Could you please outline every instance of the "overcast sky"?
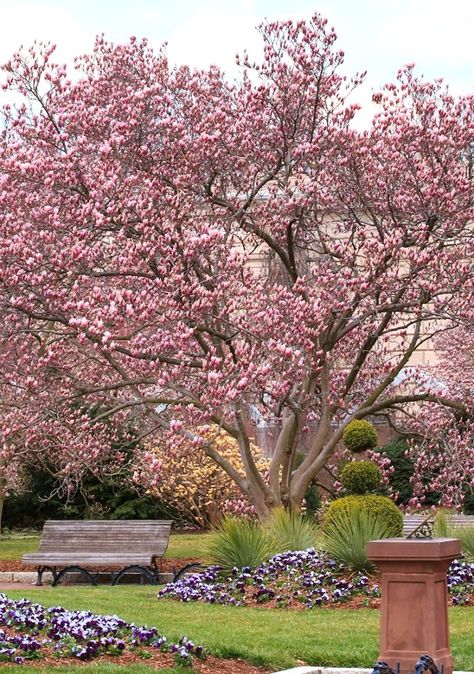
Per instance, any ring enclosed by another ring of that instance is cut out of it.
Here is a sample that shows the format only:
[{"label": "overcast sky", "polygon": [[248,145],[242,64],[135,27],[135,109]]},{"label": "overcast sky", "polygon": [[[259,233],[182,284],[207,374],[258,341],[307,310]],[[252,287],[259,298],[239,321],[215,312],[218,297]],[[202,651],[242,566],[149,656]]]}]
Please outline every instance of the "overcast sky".
[{"label": "overcast sky", "polygon": [[21,44],[28,45],[35,39],[48,40],[58,44],[57,60],[71,61],[73,56],[90,51],[96,34],[104,32],[107,38],[115,42],[123,42],[131,36],[146,36],[157,49],[164,41],[168,42],[168,54],[172,62],[203,66],[215,63],[231,74],[234,66],[235,53],[247,47],[251,54],[258,54],[259,39],[254,27],[266,18],[308,18],[316,11],[327,17],[339,36],[338,46],[345,51],[347,73],[368,70],[366,93],[360,101],[370,99],[369,92],[394,79],[397,69],[406,63],[415,62],[419,72],[431,79],[442,75],[456,93],[472,93],[474,89],[474,0],[335,0],[212,0],[0,0],[0,62],[4,63]]}]

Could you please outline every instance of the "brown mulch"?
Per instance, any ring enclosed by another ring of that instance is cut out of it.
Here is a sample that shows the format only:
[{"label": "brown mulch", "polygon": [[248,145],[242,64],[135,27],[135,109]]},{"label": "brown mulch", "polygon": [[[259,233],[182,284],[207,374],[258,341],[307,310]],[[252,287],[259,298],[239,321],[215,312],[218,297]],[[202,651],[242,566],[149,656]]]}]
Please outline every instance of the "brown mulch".
[{"label": "brown mulch", "polygon": [[0,572],[24,571],[31,571],[33,567],[29,566],[25,566],[21,561],[17,560],[0,560]]},{"label": "brown mulch", "polygon": [[[192,563],[198,563],[202,560],[195,558],[172,558],[161,560],[161,572],[172,572]],[[30,565],[26,565],[21,562],[21,560],[0,560],[0,572],[9,572],[34,571],[35,567]],[[109,567],[104,567],[96,568],[93,569],[100,572],[106,572],[112,569]]]},{"label": "brown mulch", "polygon": [[[239,659],[224,659],[213,656],[208,656],[203,660],[194,658],[191,672],[199,674],[270,674],[270,669],[262,667],[257,667]],[[125,652],[119,656],[101,656],[92,661],[102,663],[106,662],[124,666],[136,663],[145,664],[149,667],[164,668],[172,668],[175,664],[173,655],[168,653],[152,652],[148,649],[147,653],[151,653],[151,657],[144,658],[132,652]],[[64,667],[68,665],[80,665],[82,661],[72,658],[59,658],[49,654],[41,657],[41,659],[32,661],[27,660],[28,668],[49,672],[58,667]],[[7,666],[18,667],[15,664],[2,662],[1,667]]]}]

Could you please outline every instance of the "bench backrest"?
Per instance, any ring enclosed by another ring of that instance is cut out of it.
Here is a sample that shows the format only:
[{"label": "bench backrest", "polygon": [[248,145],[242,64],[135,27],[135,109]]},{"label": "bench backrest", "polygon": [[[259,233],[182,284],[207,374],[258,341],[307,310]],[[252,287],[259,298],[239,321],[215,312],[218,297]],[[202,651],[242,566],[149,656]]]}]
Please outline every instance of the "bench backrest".
[{"label": "bench backrest", "polygon": [[[426,518],[428,514],[408,514],[404,515],[403,528],[403,536],[405,536],[418,527]],[[467,525],[474,525],[474,515],[468,515],[456,513],[447,513],[446,518],[448,525],[460,526]],[[437,513],[433,512],[432,519],[431,521],[434,522]]]},{"label": "bench backrest", "polygon": [[44,525],[40,542],[39,552],[63,552],[118,553],[145,553],[161,557],[167,549],[172,522],[161,520],[47,520]]}]

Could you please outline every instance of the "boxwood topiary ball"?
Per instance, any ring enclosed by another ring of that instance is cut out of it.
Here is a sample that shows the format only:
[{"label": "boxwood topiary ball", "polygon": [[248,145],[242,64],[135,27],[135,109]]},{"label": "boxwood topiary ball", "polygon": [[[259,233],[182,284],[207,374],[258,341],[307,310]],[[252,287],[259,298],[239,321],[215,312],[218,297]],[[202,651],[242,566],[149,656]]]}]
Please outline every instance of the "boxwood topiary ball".
[{"label": "boxwood topiary ball", "polygon": [[338,516],[339,513],[348,512],[355,508],[369,512],[384,521],[388,526],[390,536],[397,537],[401,536],[403,528],[403,516],[401,512],[391,499],[384,496],[373,494],[368,494],[364,495],[352,495],[340,498],[333,501],[329,504],[324,516],[323,525],[325,526]]},{"label": "boxwood topiary ball", "polygon": [[374,426],[368,420],[352,420],[345,428],[343,432],[343,443],[348,450],[354,453],[358,453],[376,447],[378,443],[378,437]]},{"label": "boxwood topiary ball", "polygon": [[346,491],[350,494],[364,494],[375,491],[380,486],[381,480],[381,475],[379,467],[373,462],[369,461],[351,461],[345,465],[340,474],[340,480]]}]

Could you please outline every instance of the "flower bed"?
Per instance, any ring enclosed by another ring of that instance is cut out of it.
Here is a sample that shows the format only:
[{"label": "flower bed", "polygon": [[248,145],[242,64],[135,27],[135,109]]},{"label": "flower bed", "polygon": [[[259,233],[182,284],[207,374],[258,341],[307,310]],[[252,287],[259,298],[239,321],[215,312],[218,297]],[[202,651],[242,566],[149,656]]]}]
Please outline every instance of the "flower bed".
[{"label": "flower bed", "polygon": [[[193,574],[182,580],[166,585],[159,593],[159,598],[170,598],[186,602],[195,601],[233,605],[249,605],[262,604],[275,607],[312,608],[316,606],[377,606],[380,595],[377,579],[361,573],[349,574],[345,567],[312,548],[305,551],[278,554],[254,570],[247,567],[241,570],[233,569],[230,575],[225,575],[219,567],[210,567],[202,573]],[[449,568],[448,587],[453,605],[474,604],[474,565],[457,560]]]},{"label": "flower bed", "polygon": [[128,623],[116,616],[96,615],[87,611],[68,611],[60,607],[47,608],[24,599],[20,600],[11,600],[0,593],[0,625],[5,629],[0,629],[0,662],[11,662],[22,665],[26,660],[53,656],[87,661],[102,655],[120,656],[127,651],[148,658],[154,650],[173,654],[175,662],[184,665],[191,665],[193,656],[201,659],[204,655],[202,646],[197,646],[184,636],[178,643],[170,643],[158,631],[155,627],[139,626]]}]

